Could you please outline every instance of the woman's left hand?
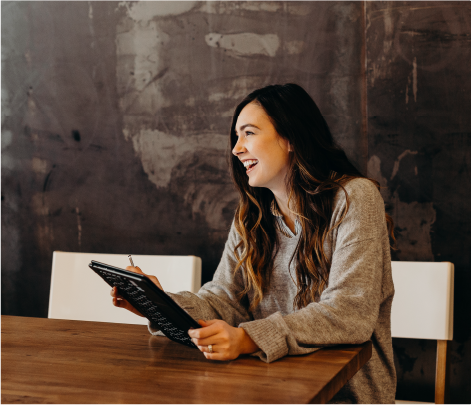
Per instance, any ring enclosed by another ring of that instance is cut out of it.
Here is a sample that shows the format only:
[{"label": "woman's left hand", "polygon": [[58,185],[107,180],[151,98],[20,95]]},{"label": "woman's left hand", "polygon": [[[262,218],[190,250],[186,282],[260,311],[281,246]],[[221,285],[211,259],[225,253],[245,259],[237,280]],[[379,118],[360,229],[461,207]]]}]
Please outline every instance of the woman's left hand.
[{"label": "woman's left hand", "polygon": [[[258,350],[258,346],[253,341],[247,334],[243,328],[232,327],[224,321],[220,320],[201,321],[201,319],[198,323],[203,327],[199,329],[190,329],[188,332],[193,342],[204,354],[207,359],[216,360],[230,360],[235,359],[241,354],[247,354],[252,353]],[[212,345],[212,352],[211,354],[208,345]]]}]

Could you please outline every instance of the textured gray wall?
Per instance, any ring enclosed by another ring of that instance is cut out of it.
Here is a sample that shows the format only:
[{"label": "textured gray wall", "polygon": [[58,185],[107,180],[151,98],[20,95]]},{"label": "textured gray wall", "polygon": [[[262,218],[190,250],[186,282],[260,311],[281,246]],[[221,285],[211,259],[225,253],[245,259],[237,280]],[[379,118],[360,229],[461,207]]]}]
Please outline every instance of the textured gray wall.
[{"label": "textured gray wall", "polygon": [[[455,340],[452,346],[452,401],[470,403],[471,395],[465,383],[470,372],[471,340],[468,316],[470,301],[464,289],[470,278],[470,132],[469,70],[471,17],[469,3],[253,2],[2,2],[2,315],[47,316],[51,261],[53,250],[145,254],[195,254],[203,258],[203,282],[210,279],[219,260],[237,200],[226,166],[229,126],[233,108],[250,90],[269,84],[294,81],[304,86],[317,102],[335,136],[358,167],[382,183],[384,197],[397,225],[399,250],[395,254],[397,260],[454,261],[456,268]],[[394,339],[399,380],[398,397],[433,401],[434,346],[433,342]]]},{"label": "textured gray wall", "polygon": [[[471,8],[469,2],[413,2],[367,2],[368,116],[368,173],[384,186],[383,194],[395,222],[399,248],[393,255],[394,260],[425,261],[452,261],[455,265],[455,299],[454,340],[451,345],[451,401],[467,403],[471,402],[470,378],[471,372],[471,333],[470,322],[471,302],[467,288],[471,283],[471,98],[470,62],[471,58]],[[435,366],[435,342],[423,340],[394,339],[398,376],[398,397],[433,402],[433,382]]]}]

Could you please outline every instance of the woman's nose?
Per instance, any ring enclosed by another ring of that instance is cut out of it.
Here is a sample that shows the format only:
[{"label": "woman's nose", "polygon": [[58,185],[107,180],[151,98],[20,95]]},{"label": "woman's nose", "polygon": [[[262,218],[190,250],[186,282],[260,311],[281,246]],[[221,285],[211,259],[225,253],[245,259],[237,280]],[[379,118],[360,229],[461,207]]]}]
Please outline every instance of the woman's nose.
[{"label": "woman's nose", "polygon": [[243,141],[241,141],[240,137],[239,137],[237,142],[232,151],[232,153],[236,156],[237,156],[247,151],[244,145],[243,146]]}]

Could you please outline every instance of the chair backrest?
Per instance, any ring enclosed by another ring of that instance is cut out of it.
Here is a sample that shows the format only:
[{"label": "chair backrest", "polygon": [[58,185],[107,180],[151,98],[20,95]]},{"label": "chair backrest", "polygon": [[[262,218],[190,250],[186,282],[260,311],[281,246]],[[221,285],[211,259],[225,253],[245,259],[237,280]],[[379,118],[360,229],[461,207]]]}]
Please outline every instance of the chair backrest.
[{"label": "chair backrest", "polygon": [[[88,265],[92,259],[121,268],[126,268],[130,263],[126,254],[107,254],[63,252],[55,251],[53,257],[48,318],[137,324],[147,324],[147,319],[135,315],[128,311],[113,306],[110,294],[111,289]],[[172,292],[186,291],[197,292],[201,285],[201,258],[193,256],[171,256],[133,255],[133,261],[144,273],[157,276],[165,291]]]},{"label": "chair backrest", "polygon": [[449,262],[412,262],[392,261],[392,274],[395,290],[395,295],[393,300],[391,318],[391,331],[393,337],[442,340],[453,340],[453,307],[454,285],[454,265]]}]

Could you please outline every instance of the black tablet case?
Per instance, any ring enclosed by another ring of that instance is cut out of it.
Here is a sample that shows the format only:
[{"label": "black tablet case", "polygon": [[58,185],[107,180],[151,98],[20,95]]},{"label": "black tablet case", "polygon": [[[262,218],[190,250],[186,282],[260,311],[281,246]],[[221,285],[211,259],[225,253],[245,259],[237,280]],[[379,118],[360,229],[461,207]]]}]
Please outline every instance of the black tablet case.
[{"label": "black tablet case", "polygon": [[107,282],[112,287],[117,287],[120,295],[124,298],[145,317],[157,325],[164,334],[173,341],[192,347],[196,347],[191,340],[187,332],[191,328],[200,328],[201,326],[169,296],[165,292],[161,290],[146,276],[92,260],[88,266]]}]

